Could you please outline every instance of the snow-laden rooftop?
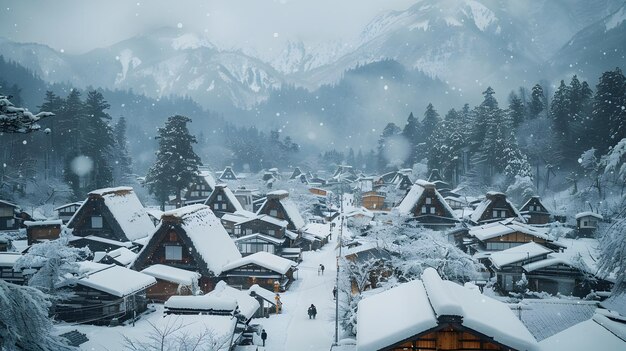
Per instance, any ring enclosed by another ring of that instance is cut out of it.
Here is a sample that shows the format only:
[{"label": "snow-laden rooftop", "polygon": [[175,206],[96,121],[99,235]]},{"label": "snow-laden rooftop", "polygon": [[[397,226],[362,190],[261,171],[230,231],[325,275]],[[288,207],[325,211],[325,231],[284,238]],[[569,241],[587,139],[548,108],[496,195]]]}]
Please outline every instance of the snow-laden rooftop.
[{"label": "snow-laden rooftop", "polygon": [[222,271],[227,271],[241,267],[250,264],[254,264],[265,268],[272,271],[284,274],[291,268],[297,266],[295,262],[270,253],[261,251],[234,261],[224,266]]},{"label": "snow-laden rooftop", "polygon": [[193,249],[195,249],[207,264],[208,269],[212,271],[216,276],[220,274],[224,266],[241,258],[241,255],[233,241],[212,211],[205,205],[196,204],[165,212],[163,218],[170,216],[174,217],[180,220],[179,225],[186,233],[193,244]]},{"label": "snow-laden rooftop", "polygon": [[473,236],[482,241],[508,234],[516,232],[519,232],[539,238],[549,240],[549,236],[542,229],[519,222],[512,218],[511,218],[496,222],[495,222],[469,228],[469,235]]},{"label": "snow-laden rooftop", "polygon": [[489,258],[494,265],[499,268],[509,264],[525,260],[553,252],[553,251],[543,246],[533,242],[530,242],[525,244],[510,248],[505,250],[492,253]]},{"label": "snow-laden rooftop", "polygon": [[201,171],[197,174],[201,177],[204,178],[204,179],[209,186],[213,189],[215,188],[216,183],[215,179],[210,171]]},{"label": "snow-laden rooftop", "polygon": [[156,279],[151,276],[126,268],[116,265],[111,265],[106,268],[88,273],[85,277],[78,279],[77,284],[78,284],[102,291],[118,297],[122,297],[130,295],[156,284]]},{"label": "snow-laden rooftop", "polygon": [[590,216],[596,218],[600,220],[603,220],[603,216],[597,213],[586,211],[587,212],[582,212],[575,215],[575,219],[579,219],[583,217],[587,217]]},{"label": "snow-laden rooftop", "polygon": [[43,221],[25,221],[22,223],[28,227],[45,226],[57,225],[61,225],[63,224],[62,220],[47,220]]},{"label": "snow-laden rooftop", "polygon": [[287,198],[283,198],[279,200],[285,211],[287,216],[292,222],[296,229],[300,229],[306,224],[300,213],[295,203]]},{"label": "snow-laden rooftop", "polygon": [[125,247],[121,247],[119,248],[111,251],[107,253],[107,257],[108,256],[114,259],[121,264],[125,266],[129,265],[134,261],[137,256],[138,255],[134,252]]},{"label": "snow-laden rooftop", "polygon": [[307,234],[313,235],[315,237],[323,240],[329,236],[331,232],[330,231],[330,227],[328,224],[314,223],[309,223],[304,227],[303,232]]},{"label": "snow-laden rooftop", "polygon": [[401,214],[410,214],[413,210],[423,195],[424,191],[429,188],[433,190],[437,199],[445,209],[451,217],[456,218],[455,213],[449,205],[441,195],[436,189],[434,184],[420,179],[417,179],[407,194],[397,208]]},{"label": "snow-laden rooftop", "polygon": [[267,235],[260,233],[255,233],[247,235],[234,239],[234,242],[246,241],[252,239],[259,239],[264,240],[268,242],[270,242],[276,245],[280,245],[284,243],[285,239],[286,238],[279,239],[272,236]]},{"label": "snow-laden rooftop", "polygon": [[442,280],[434,269],[427,267],[422,276],[422,281],[412,281],[365,299],[359,303],[357,330],[358,350],[377,350],[394,344],[437,326],[437,319],[443,316],[461,316],[463,326],[492,338],[497,342],[518,350],[535,350],[537,346],[536,340],[505,304],[452,282]]},{"label": "snow-laden rooftop", "polygon": [[201,277],[200,273],[196,272],[189,271],[165,265],[160,264],[156,264],[148,267],[141,271],[143,273],[154,277],[158,279],[180,284],[178,285],[189,286],[193,285],[194,281],[198,281]]},{"label": "snow-laden rooftop", "polygon": [[612,319],[604,315],[597,313],[591,319],[575,325],[540,342],[540,350],[545,351],[563,350],[572,351],[586,351],[590,350],[615,351],[623,351],[626,347],[626,322]]},{"label": "snow-laden rooftop", "polygon": [[269,290],[259,286],[258,284],[254,284],[248,289],[248,293],[254,292],[256,295],[260,296],[265,300],[273,304],[275,304],[276,300],[275,299],[276,293],[273,292]]},{"label": "snow-laden rooftop", "polygon": [[17,260],[23,256],[21,253],[11,252],[1,252],[0,255],[0,267],[13,267]]},{"label": "snow-laden rooftop", "polygon": [[525,222],[524,218],[518,210],[509,199],[507,199],[503,193],[495,192],[491,191],[487,193],[487,197],[480,202],[476,208],[469,217],[474,223],[478,223],[486,210],[488,209],[492,202],[491,198],[497,196],[501,196],[505,197],[504,199],[512,210],[516,219],[521,222]]},{"label": "snow-laden rooftop", "polygon": [[232,298],[236,300],[238,305],[239,312],[243,315],[248,319],[252,318],[259,308],[260,306],[259,302],[254,298],[250,296],[248,291],[243,291],[232,287],[228,285],[223,281],[219,281],[216,285],[214,290],[206,295],[222,298]]},{"label": "snow-laden rooftop", "polygon": [[237,301],[233,297],[217,296],[213,296],[206,294],[207,295],[195,296],[172,296],[163,304],[166,309],[175,309],[198,310],[210,312],[210,311],[233,312],[237,309]]}]

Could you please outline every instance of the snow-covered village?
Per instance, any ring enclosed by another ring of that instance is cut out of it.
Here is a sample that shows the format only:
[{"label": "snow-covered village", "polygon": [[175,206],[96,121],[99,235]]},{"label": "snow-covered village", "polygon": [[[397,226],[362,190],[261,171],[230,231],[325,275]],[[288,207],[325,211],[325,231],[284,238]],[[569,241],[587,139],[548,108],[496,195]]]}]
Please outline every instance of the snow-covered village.
[{"label": "snow-covered village", "polygon": [[0,351],[370,351],[381,350],[626,351],[626,75],[626,3],[622,0],[290,0],[0,1]]}]

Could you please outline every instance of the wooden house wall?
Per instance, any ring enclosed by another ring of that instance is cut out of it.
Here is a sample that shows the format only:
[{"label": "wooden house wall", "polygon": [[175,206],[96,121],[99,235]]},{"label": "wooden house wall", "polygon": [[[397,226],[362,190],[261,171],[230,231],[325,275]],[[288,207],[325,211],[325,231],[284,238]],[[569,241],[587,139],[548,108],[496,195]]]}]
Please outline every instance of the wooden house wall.
[{"label": "wooden house wall", "polygon": [[364,195],[362,198],[362,204],[366,209],[373,210],[384,210],[384,203],[385,197],[380,195]]},{"label": "wooden house wall", "polygon": [[177,283],[167,281],[159,279],[157,279],[157,283],[146,290],[146,295],[148,299],[153,301],[164,302],[172,296],[179,295],[183,296],[187,295],[191,295],[191,290],[189,287],[181,286]]},{"label": "wooden house wall", "polygon": [[[502,250],[517,246],[525,243],[534,242],[545,246],[548,245],[548,241],[544,239],[534,236],[519,232],[512,233],[489,239],[484,241],[483,246],[488,250]],[[501,247],[494,247],[499,243],[504,245]]]},{"label": "wooden house wall", "polygon": [[53,226],[35,226],[27,228],[27,237],[28,245],[32,245],[32,244],[41,240],[51,240],[58,239],[60,235],[61,229],[60,225],[55,225]]},{"label": "wooden house wall", "polygon": [[528,212],[527,223],[530,224],[546,224],[550,222],[550,216],[549,214]]},{"label": "wooden house wall", "polygon": [[[236,244],[239,250],[244,257],[260,251],[269,252],[269,253],[279,255],[282,250],[281,246],[268,241],[264,240],[260,238],[249,238],[251,239],[237,241]],[[252,246],[251,250],[246,249],[248,245]]]},{"label": "wooden house wall", "polygon": [[[261,210],[260,214],[265,214],[277,218],[288,221],[287,229],[293,230],[293,231],[297,230],[297,229],[291,220],[287,215],[282,205],[278,199],[270,199],[268,198],[264,206]],[[276,210],[276,214],[272,216],[272,210]]]},{"label": "wooden house wall", "polygon": [[[453,218],[451,214],[446,211],[445,205],[440,202],[438,197],[437,197],[434,189],[425,189],[422,195],[418,201],[413,209],[413,213],[414,217],[424,216],[429,215],[435,215],[440,217]],[[430,204],[426,204],[426,199],[428,198],[432,199]],[[422,211],[424,206],[426,210],[424,214]],[[432,209],[433,208],[435,209],[435,213],[431,213]]]},{"label": "wooden house wall", "polygon": [[0,203],[0,230],[14,230],[19,228],[19,221],[15,217],[15,207],[10,206]]},{"label": "wooden house wall", "polygon": [[293,269],[289,269],[285,275],[272,271],[260,266],[253,264],[249,264],[244,266],[222,273],[224,279],[228,285],[241,287],[243,289],[247,289],[252,285],[257,284],[262,287],[271,291],[274,291],[274,282],[279,281],[282,290],[285,291],[293,280]]},{"label": "wooden house wall", "polygon": [[[483,213],[479,221],[479,222],[486,221],[497,219],[516,217],[516,213],[507,200],[506,202],[506,197],[500,196],[496,196],[491,199],[491,203],[487,207],[487,208]],[[493,217],[493,211],[498,209],[498,217]],[[505,217],[501,216],[501,211],[505,211]]]},{"label": "wooden house wall", "polygon": [[186,201],[194,201],[198,200],[207,199],[210,195],[213,190],[205,180],[204,177],[196,177],[193,183],[190,184],[186,193],[185,192],[185,197]]},{"label": "wooden house wall", "polygon": [[[235,226],[234,233],[235,236],[238,237],[256,233],[260,233],[280,239],[284,238],[285,234],[285,228],[268,222],[256,219]],[[239,227],[239,232],[237,228],[237,227]],[[274,233],[270,233],[271,230]]]},{"label": "wooden house wall", "polygon": [[22,273],[23,272],[18,272],[14,271],[13,267],[0,267],[0,279],[4,280],[4,281],[19,285],[25,285],[27,279],[26,278]]},{"label": "wooden house wall", "polygon": [[[73,235],[78,236],[87,236],[92,235],[108,239],[122,241],[128,241],[119,224],[115,221],[113,216],[104,204],[104,200],[101,198],[89,198],[86,204],[82,206],[80,210],[76,215],[70,226],[73,230]],[[91,217],[95,216],[102,216],[102,228],[92,228]]]},{"label": "wooden house wall", "polygon": [[447,324],[442,326],[436,327],[434,331],[426,332],[413,337],[396,344],[380,349],[383,350],[394,350],[392,351],[409,350],[421,351],[432,350],[466,351],[475,350],[490,350],[513,351],[514,349],[499,344],[495,342],[490,338],[480,333],[456,324]]},{"label": "wooden house wall", "polygon": [[[207,200],[206,203],[217,216],[221,218],[225,213],[235,213],[236,209],[224,192],[223,188],[216,188],[216,189]],[[221,200],[217,199],[221,196]],[[235,201],[239,200],[233,199]]]},{"label": "wooden house wall", "polygon": [[315,188],[309,188],[309,192],[316,195],[325,196],[327,195],[327,191],[323,189]]}]

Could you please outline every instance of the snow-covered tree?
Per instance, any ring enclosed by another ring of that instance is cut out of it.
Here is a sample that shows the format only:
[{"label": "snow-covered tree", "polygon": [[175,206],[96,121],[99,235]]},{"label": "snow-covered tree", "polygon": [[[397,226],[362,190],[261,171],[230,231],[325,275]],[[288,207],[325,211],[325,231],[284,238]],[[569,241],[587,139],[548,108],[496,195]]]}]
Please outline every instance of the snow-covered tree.
[{"label": "snow-covered tree", "polygon": [[15,285],[0,279],[0,350],[6,351],[15,350],[42,351],[62,351],[77,350],[67,345],[60,337],[52,335],[52,322],[48,315],[48,310],[51,304],[47,295],[32,287]]},{"label": "snow-covered tree", "polygon": [[419,157],[419,145],[423,142],[422,131],[419,120],[415,118],[412,112],[411,112],[403,129],[402,134],[410,144],[410,153],[405,164],[406,167],[411,167],[418,161]]},{"label": "snow-covered tree", "polygon": [[37,122],[43,118],[54,116],[54,114],[50,112],[45,112],[43,111],[36,114],[31,113],[26,108],[16,107],[8,100],[12,97],[0,94],[0,133],[28,133],[39,130],[41,127]]},{"label": "snow-covered tree", "polygon": [[190,134],[186,124],[192,120],[184,116],[177,115],[169,117],[164,127],[158,129],[159,149],[156,154],[157,158],[155,164],[150,168],[146,177],[146,182],[151,193],[155,195],[163,209],[170,194],[174,194],[179,201],[182,189],[192,182],[198,171],[198,166],[202,164],[199,157],[194,151],[192,145],[197,143],[196,138]]},{"label": "snow-covered tree", "polygon": [[509,106],[507,111],[512,122],[514,128],[516,128],[524,121],[525,113],[525,107],[522,100],[515,92],[511,92],[509,96]]},{"label": "snow-covered tree", "polygon": [[602,234],[600,241],[600,248],[601,252],[599,262],[599,268],[601,273],[607,276],[613,274],[615,275],[614,294],[626,293],[626,235],[623,234],[626,233],[626,197],[622,201],[622,208],[624,208],[614,221]]},{"label": "snow-covered tree", "polygon": [[613,71],[604,72],[597,86],[596,93],[593,100],[593,110],[591,115],[592,123],[592,137],[595,142],[594,146],[603,152],[616,142],[626,137],[626,78],[620,69],[618,67]]},{"label": "snow-covered tree", "polygon": [[28,285],[36,288],[56,298],[61,299],[67,295],[64,292],[57,289],[58,284],[72,276],[77,275],[79,267],[77,262],[85,260],[91,253],[87,247],[81,248],[76,248],[68,246],[68,236],[64,233],[59,239],[46,241],[32,245],[27,253],[18,259],[13,268],[19,271],[32,269],[37,271],[28,279]]},{"label": "snow-covered tree", "polygon": [[128,149],[127,130],[127,126],[125,117],[121,116],[115,125],[114,130],[116,156],[116,160],[114,170],[114,177],[117,183],[121,183],[129,177],[132,172],[132,161]]},{"label": "snow-covered tree", "polygon": [[545,96],[543,87],[539,84],[536,84],[532,89],[531,96],[531,100],[529,104],[529,113],[530,113],[529,117],[532,119],[537,118],[547,107],[545,103],[546,98]]}]

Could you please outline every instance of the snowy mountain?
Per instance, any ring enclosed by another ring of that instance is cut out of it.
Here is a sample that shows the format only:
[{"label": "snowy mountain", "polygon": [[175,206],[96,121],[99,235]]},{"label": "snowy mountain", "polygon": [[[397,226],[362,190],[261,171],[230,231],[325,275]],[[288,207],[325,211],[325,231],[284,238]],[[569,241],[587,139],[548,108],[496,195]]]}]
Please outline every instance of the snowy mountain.
[{"label": "snowy mountain", "polygon": [[237,107],[248,108],[267,98],[270,90],[280,88],[283,78],[270,66],[255,58],[233,51],[220,51],[203,37],[171,28],[164,28],[144,35],[132,38],[102,49],[97,49],[81,55],[68,55],[57,52],[43,45],[13,43],[7,40],[0,41],[0,54],[27,67],[49,82],[69,82],[80,87],[88,85],[113,89],[129,89],[153,97],[172,95],[188,96],[206,106],[217,108]]},{"label": "snowy mountain", "polygon": [[583,79],[589,80],[590,83],[595,84],[599,76],[605,71],[620,67],[624,70],[626,61],[626,3],[617,10],[608,16],[578,32],[571,40],[556,53],[550,63],[551,69],[562,76],[576,74]]}]

